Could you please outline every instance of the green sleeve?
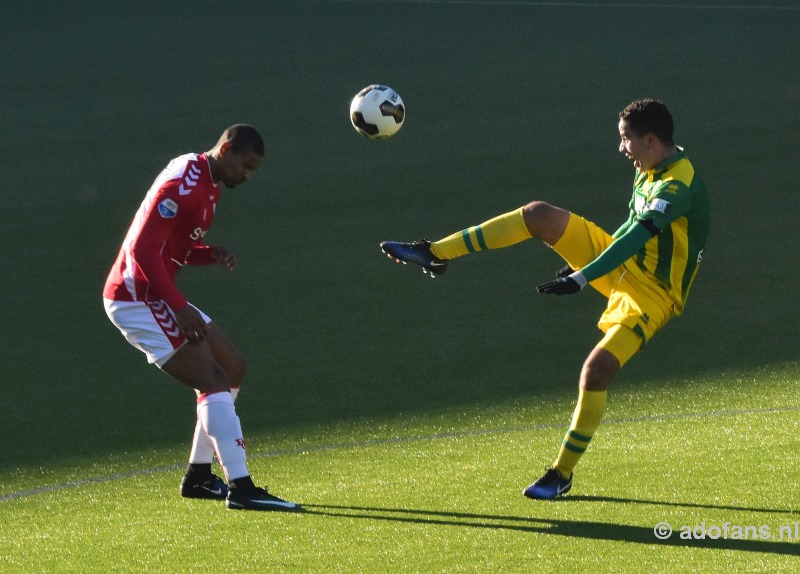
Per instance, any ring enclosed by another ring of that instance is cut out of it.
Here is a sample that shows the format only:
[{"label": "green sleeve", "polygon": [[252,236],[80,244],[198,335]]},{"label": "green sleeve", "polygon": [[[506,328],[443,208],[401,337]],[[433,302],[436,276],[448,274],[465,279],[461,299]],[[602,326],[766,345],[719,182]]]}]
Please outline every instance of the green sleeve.
[{"label": "green sleeve", "polygon": [[632,218],[624,222],[611,236],[616,239],[622,236],[630,227],[634,222],[633,216]]},{"label": "green sleeve", "polygon": [[579,270],[589,283],[605,275],[620,266],[641,249],[652,236],[650,231],[643,223],[635,222],[602,253],[593,261]]}]

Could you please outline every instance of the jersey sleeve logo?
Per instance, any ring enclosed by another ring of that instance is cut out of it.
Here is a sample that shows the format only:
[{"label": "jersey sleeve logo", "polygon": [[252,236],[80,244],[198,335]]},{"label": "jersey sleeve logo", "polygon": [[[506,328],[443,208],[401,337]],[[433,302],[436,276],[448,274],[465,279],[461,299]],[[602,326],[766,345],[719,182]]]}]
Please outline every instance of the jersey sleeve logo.
[{"label": "jersey sleeve logo", "polygon": [[652,211],[656,211],[663,214],[666,214],[670,207],[670,203],[662,199],[655,199],[648,204],[647,208]]},{"label": "jersey sleeve logo", "polygon": [[162,217],[167,219],[176,217],[178,209],[178,205],[173,199],[168,198],[161,201],[158,205],[158,212]]},{"label": "jersey sleeve logo", "polygon": [[197,185],[200,176],[202,172],[196,165],[190,164],[185,176],[181,182],[179,188],[179,194],[182,196],[190,194],[193,188]]}]

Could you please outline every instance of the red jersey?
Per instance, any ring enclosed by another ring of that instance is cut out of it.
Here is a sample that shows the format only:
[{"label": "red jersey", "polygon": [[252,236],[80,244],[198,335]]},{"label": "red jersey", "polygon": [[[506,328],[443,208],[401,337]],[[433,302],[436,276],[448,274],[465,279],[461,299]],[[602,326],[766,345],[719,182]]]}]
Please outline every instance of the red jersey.
[{"label": "red jersey", "polygon": [[115,262],[107,278],[103,292],[103,298],[120,301],[140,301],[147,302],[164,300],[175,313],[186,306],[187,302],[175,285],[176,272],[184,265],[201,265],[213,263],[210,247],[204,244],[203,238],[211,225],[219,195],[219,186],[214,184],[206,154],[187,154],[172,160],[156,179],[147,194],[134,218]]}]

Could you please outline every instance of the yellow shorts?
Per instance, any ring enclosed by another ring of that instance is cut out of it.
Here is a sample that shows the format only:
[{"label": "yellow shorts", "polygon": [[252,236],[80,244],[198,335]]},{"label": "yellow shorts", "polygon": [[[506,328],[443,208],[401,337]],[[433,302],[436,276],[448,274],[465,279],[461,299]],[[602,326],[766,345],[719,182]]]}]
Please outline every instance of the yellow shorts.
[{"label": "yellow shorts", "polygon": [[[662,327],[675,315],[672,303],[667,294],[633,262],[629,262],[589,284],[608,299],[608,305],[597,325],[606,335],[598,345],[612,353],[623,365]],[[613,237],[594,223],[574,214],[570,214],[570,219],[563,235],[552,248],[574,269],[578,270],[592,261],[614,241]]]}]

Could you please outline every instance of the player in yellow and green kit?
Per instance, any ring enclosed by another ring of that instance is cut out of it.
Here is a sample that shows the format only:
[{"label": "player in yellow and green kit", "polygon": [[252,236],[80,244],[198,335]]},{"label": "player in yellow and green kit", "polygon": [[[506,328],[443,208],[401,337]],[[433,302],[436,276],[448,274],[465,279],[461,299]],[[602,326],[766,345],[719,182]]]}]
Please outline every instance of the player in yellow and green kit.
[{"label": "player in yellow and green kit", "polygon": [[416,263],[433,276],[444,274],[450,260],[469,253],[505,247],[532,238],[538,238],[553,248],[568,263],[555,280],[538,286],[540,294],[573,295],[589,284],[609,299],[598,325],[605,335],[585,360],[580,376],[578,402],[557,458],[545,474],[523,491],[524,496],[535,499],[552,499],[569,491],[572,486],[573,469],[588,446],[605,412],[609,383],[624,365],[673,317],[681,314],[701,262],[709,230],[709,197],[705,187],[683,149],[673,144],[673,119],[665,105],[658,100],[645,99],[632,102],[619,115],[620,152],[632,160],[636,169],[628,218],[612,236],[592,222],[563,209],[537,201],[432,243],[426,240],[411,243],[383,242],[381,249],[397,261]]}]

